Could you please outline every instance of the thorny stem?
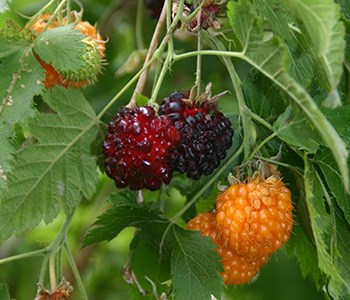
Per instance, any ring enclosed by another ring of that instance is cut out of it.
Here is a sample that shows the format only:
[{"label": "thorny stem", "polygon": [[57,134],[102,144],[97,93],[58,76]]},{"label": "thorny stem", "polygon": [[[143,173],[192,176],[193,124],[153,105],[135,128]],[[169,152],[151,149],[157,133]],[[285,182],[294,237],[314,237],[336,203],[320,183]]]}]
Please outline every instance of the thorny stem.
[{"label": "thorny stem", "polygon": [[62,1],[57,7],[52,15],[48,21],[43,29],[43,31],[47,31],[46,30],[49,26],[53,20],[61,10],[64,6],[66,1]]},{"label": "thorny stem", "polygon": [[67,0],[66,8],[67,10],[67,24],[71,24],[71,0]]},{"label": "thorny stem", "polygon": [[137,12],[136,21],[136,39],[137,49],[144,49],[144,44],[142,31],[143,17],[144,0],[138,0]]},{"label": "thorny stem", "polygon": [[163,4],[163,8],[157,24],[150,44],[145,60],[142,73],[138,80],[137,84],[131,99],[128,105],[128,106],[132,106],[136,104],[136,98],[137,94],[141,94],[146,84],[148,72],[148,63],[155,54],[161,35],[162,32],[165,24],[167,12],[167,1]]},{"label": "thorny stem", "polygon": [[88,297],[80,275],[73,256],[66,242],[65,241],[64,246],[65,252],[72,271],[74,275],[81,295],[81,299],[84,300],[88,300]]}]

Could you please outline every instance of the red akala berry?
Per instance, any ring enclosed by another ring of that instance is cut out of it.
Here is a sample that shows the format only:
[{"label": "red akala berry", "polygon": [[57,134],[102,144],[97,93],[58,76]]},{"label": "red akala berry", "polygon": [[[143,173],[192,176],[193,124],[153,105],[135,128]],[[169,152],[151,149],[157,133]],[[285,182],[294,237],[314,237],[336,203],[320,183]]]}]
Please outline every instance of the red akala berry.
[{"label": "red akala berry", "polygon": [[105,157],[104,163],[107,175],[113,179],[117,187],[121,188],[128,187],[132,190],[139,190],[143,188],[151,190],[156,190],[160,188],[162,183],[169,184],[172,174],[172,170],[166,159],[169,151],[180,141],[180,134],[167,116],[157,116],[155,110],[149,106],[143,106],[130,108],[126,107],[119,112],[109,124],[108,131],[103,145],[103,149]]},{"label": "red akala berry", "polygon": [[173,121],[176,128],[180,131],[182,136],[181,141],[177,146],[169,151],[168,160],[171,167],[181,173],[186,173],[187,177],[194,179],[198,179],[201,175],[209,175],[220,165],[220,161],[225,158],[226,152],[232,145],[233,130],[230,121],[218,109],[216,104],[211,101],[193,101],[189,100],[189,93],[176,92],[164,99],[160,107],[160,114],[168,116]]}]

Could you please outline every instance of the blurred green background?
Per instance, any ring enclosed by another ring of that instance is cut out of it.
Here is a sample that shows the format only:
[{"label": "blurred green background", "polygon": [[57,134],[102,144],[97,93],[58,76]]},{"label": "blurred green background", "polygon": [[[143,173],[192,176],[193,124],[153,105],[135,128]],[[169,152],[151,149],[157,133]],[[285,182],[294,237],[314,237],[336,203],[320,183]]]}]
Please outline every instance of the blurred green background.
[{"label": "blurred green background", "polygon": [[[90,300],[101,300],[136,299],[140,298],[136,289],[125,282],[122,277],[122,267],[127,260],[130,242],[134,232],[132,228],[126,229],[115,239],[109,243],[102,243],[81,249],[81,241],[88,228],[107,207],[106,199],[108,192],[115,191],[113,183],[102,175],[95,199],[82,202],[75,215],[68,236],[68,240],[80,269]],[[138,0],[123,1],[87,0],[82,2],[84,9],[84,20],[97,25],[102,36],[107,40],[107,64],[97,84],[84,90],[84,94],[96,111],[100,111],[117,92],[128,82],[140,65],[134,64],[134,72],[116,75],[133,51],[141,50],[135,39],[135,28],[137,5]],[[241,287],[229,287],[226,291],[224,299],[241,300],[283,300],[306,299],[315,300],[324,298],[321,292],[316,291],[313,283],[308,278],[304,279],[300,272],[295,258],[287,255],[281,248],[261,271],[259,277],[251,283]],[[33,299],[37,289],[36,283],[39,275],[42,258],[36,257],[13,262],[0,266],[0,282],[6,282],[9,286],[12,298],[20,300]],[[61,215],[50,225],[42,224],[33,231],[20,238],[12,238],[0,246],[0,258],[23,253],[47,246],[56,235],[65,218]],[[167,75],[159,95],[160,99],[176,90],[188,89],[194,84],[195,78],[196,60],[193,58],[173,64],[171,74]],[[214,82],[213,92],[217,93],[232,88],[224,67],[216,57],[204,57],[203,62],[203,82]],[[31,16],[47,3],[47,1],[23,0],[14,0],[9,3],[11,11],[0,15],[0,28],[5,27],[6,20],[11,19],[22,25],[26,22],[25,16]],[[144,45],[148,46],[156,21],[149,17],[144,9],[142,30]],[[176,49],[184,51],[196,49],[196,41],[193,36],[183,35],[176,40]],[[237,105],[233,94],[229,94],[219,103],[225,112],[237,112]],[[117,109],[128,102],[133,91],[131,88],[125,95],[104,117],[103,121],[108,122]],[[74,278],[68,266],[67,261],[63,260],[64,265],[63,274],[74,286]],[[178,199],[176,192],[167,205],[175,209],[183,199]],[[144,94],[149,97],[152,86],[152,71]],[[245,65],[237,65],[241,74],[245,74]],[[72,299],[81,299],[77,287]]]}]

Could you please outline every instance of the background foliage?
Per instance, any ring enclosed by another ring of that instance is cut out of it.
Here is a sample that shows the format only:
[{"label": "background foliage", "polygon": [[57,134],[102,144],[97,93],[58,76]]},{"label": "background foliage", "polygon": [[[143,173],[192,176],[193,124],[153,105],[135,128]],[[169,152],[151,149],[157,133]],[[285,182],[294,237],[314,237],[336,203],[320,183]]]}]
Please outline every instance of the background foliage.
[{"label": "background foliage", "polygon": [[[131,87],[110,108],[108,103],[131,79],[141,67],[156,21],[149,17],[146,10],[142,11],[142,39],[137,33],[138,1],[108,1],[86,0],[84,4],[84,19],[97,24],[101,35],[108,38],[107,64],[96,85],[80,90],[57,88],[46,92],[39,83],[45,77],[31,50],[32,46],[42,56],[53,60],[57,68],[78,69],[81,49],[73,45],[82,37],[69,26],[45,33],[36,43],[14,41],[0,45],[0,147],[1,151],[0,164],[0,257],[4,258],[46,247],[56,238],[66,216],[71,214],[79,202],[66,237],[90,299],[140,299],[139,291],[136,286],[126,284],[129,279],[123,267],[128,260],[142,287],[149,292],[144,298],[154,298],[152,293],[175,292],[176,299],[209,299],[210,293],[219,298],[223,290],[225,299],[350,299],[350,253],[347,245],[350,238],[349,170],[347,153],[350,140],[348,125],[349,111],[350,7],[345,0],[228,1],[226,17],[220,20],[226,30],[225,38],[213,39],[213,33],[202,33],[206,48],[222,53],[220,59],[214,55],[203,56],[202,82],[213,82],[214,95],[226,89],[231,92],[222,99],[219,106],[232,120],[235,130],[234,144],[220,168],[210,176],[194,182],[177,175],[169,185],[156,192],[145,192],[146,206],[137,206],[135,194],[117,190],[112,183],[95,165],[101,158],[100,144],[104,126],[120,107],[128,103],[133,91]],[[242,162],[253,159],[270,160],[278,163],[287,185],[292,190],[295,213],[295,224],[292,236],[287,245],[273,256],[269,264],[262,269],[258,278],[248,285],[223,289],[221,278],[217,275],[220,265],[210,240],[183,229],[184,223],[198,212],[213,208],[218,180],[226,184],[226,175]],[[40,255],[0,265],[0,299],[29,299],[35,296],[42,259]],[[196,56],[178,59],[197,48],[196,36],[182,33],[174,41],[178,56],[164,80],[157,99],[161,99],[174,91],[188,89],[195,83]],[[45,5],[46,1],[1,1],[0,10],[6,10],[7,4],[11,10],[0,15],[0,28],[4,28],[9,18],[23,26],[27,20],[19,14],[32,16]],[[76,287],[75,278],[67,258],[62,255],[63,275]],[[144,95],[150,98],[155,71],[153,67]],[[188,285],[197,274],[204,274],[211,279],[205,282],[199,279]],[[72,299],[81,299],[80,290],[76,288]],[[59,43],[59,36],[70,39],[68,44]],[[51,39],[52,48],[47,49],[44,44]],[[159,258],[159,244],[165,245]],[[184,211],[182,206],[197,202]],[[172,275],[173,291],[169,279]],[[69,56],[58,55],[64,51]],[[94,228],[89,227],[97,220]]]}]

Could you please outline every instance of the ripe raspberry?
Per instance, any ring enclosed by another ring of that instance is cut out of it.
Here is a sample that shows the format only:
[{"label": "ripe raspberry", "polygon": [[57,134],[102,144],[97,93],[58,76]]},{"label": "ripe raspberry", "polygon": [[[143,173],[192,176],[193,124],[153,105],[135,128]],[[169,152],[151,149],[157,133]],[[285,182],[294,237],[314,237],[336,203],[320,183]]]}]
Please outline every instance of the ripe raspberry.
[{"label": "ripe raspberry", "polygon": [[260,267],[268,261],[268,256],[264,256],[256,259],[247,258],[239,255],[228,247],[224,237],[223,237],[216,221],[216,213],[212,212],[206,212],[208,213],[199,214],[187,223],[187,229],[200,231],[201,235],[210,237],[216,244],[218,246],[217,251],[222,259],[224,270],[221,274],[226,284],[243,284],[251,280],[258,272]]},{"label": "ripe raspberry", "polygon": [[255,179],[251,179],[246,183],[240,183],[232,185],[222,193],[218,195],[216,204],[217,212],[217,222],[225,237],[228,238],[228,243],[229,247],[241,255],[254,258],[266,255],[270,255],[288,241],[293,226],[291,194],[290,191],[281,180],[272,176],[265,180],[260,177]]},{"label": "ripe raspberry", "polygon": [[165,1],[163,0],[145,0],[145,5],[148,10],[149,14],[152,18],[157,19],[159,18]]},{"label": "ripe raspberry", "polygon": [[[73,72],[69,71],[57,71],[51,64],[44,62],[37,54],[36,57],[41,65],[45,70],[45,79],[44,84],[45,88],[49,88],[55,85],[61,85],[65,87],[72,86],[77,88],[91,84],[96,81],[98,75],[102,69],[102,64],[105,53],[105,42],[101,38],[95,27],[88,22],[78,21],[76,12],[72,12],[72,22],[75,22],[75,28],[87,37],[82,41],[84,44],[84,52],[82,56],[83,65],[78,70]],[[60,22],[55,19],[51,21],[47,28],[46,27],[52,15],[50,14],[45,14],[40,17],[30,26],[30,30],[36,35],[42,33],[44,29],[49,30],[67,24],[67,19],[63,18]]]},{"label": "ripe raspberry", "polygon": [[230,148],[232,143],[233,130],[229,119],[219,112],[215,103],[210,101],[193,101],[189,100],[189,93],[176,92],[169,97],[164,99],[160,107],[160,114],[168,116],[173,121],[175,126],[182,134],[181,143],[175,148],[169,151],[168,160],[171,167],[181,173],[186,173],[189,178],[198,179],[202,174],[209,175],[220,165],[220,161],[226,156],[226,150]]},{"label": "ripe raspberry", "polygon": [[166,160],[167,152],[178,143],[180,139],[180,134],[172,124],[171,120],[165,116],[156,116],[155,110],[149,106],[142,106],[131,108],[124,107],[114,118],[109,124],[108,129],[108,133],[105,139],[103,147],[105,156],[104,162],[107,174],[110,177],[114,180],[117,187],[122,188],[127,186],[132,190],[138,190],[145,188],[152,190],[156,190],[160,188],[162,183],[166,184],[170,182],[172,171]]}]

